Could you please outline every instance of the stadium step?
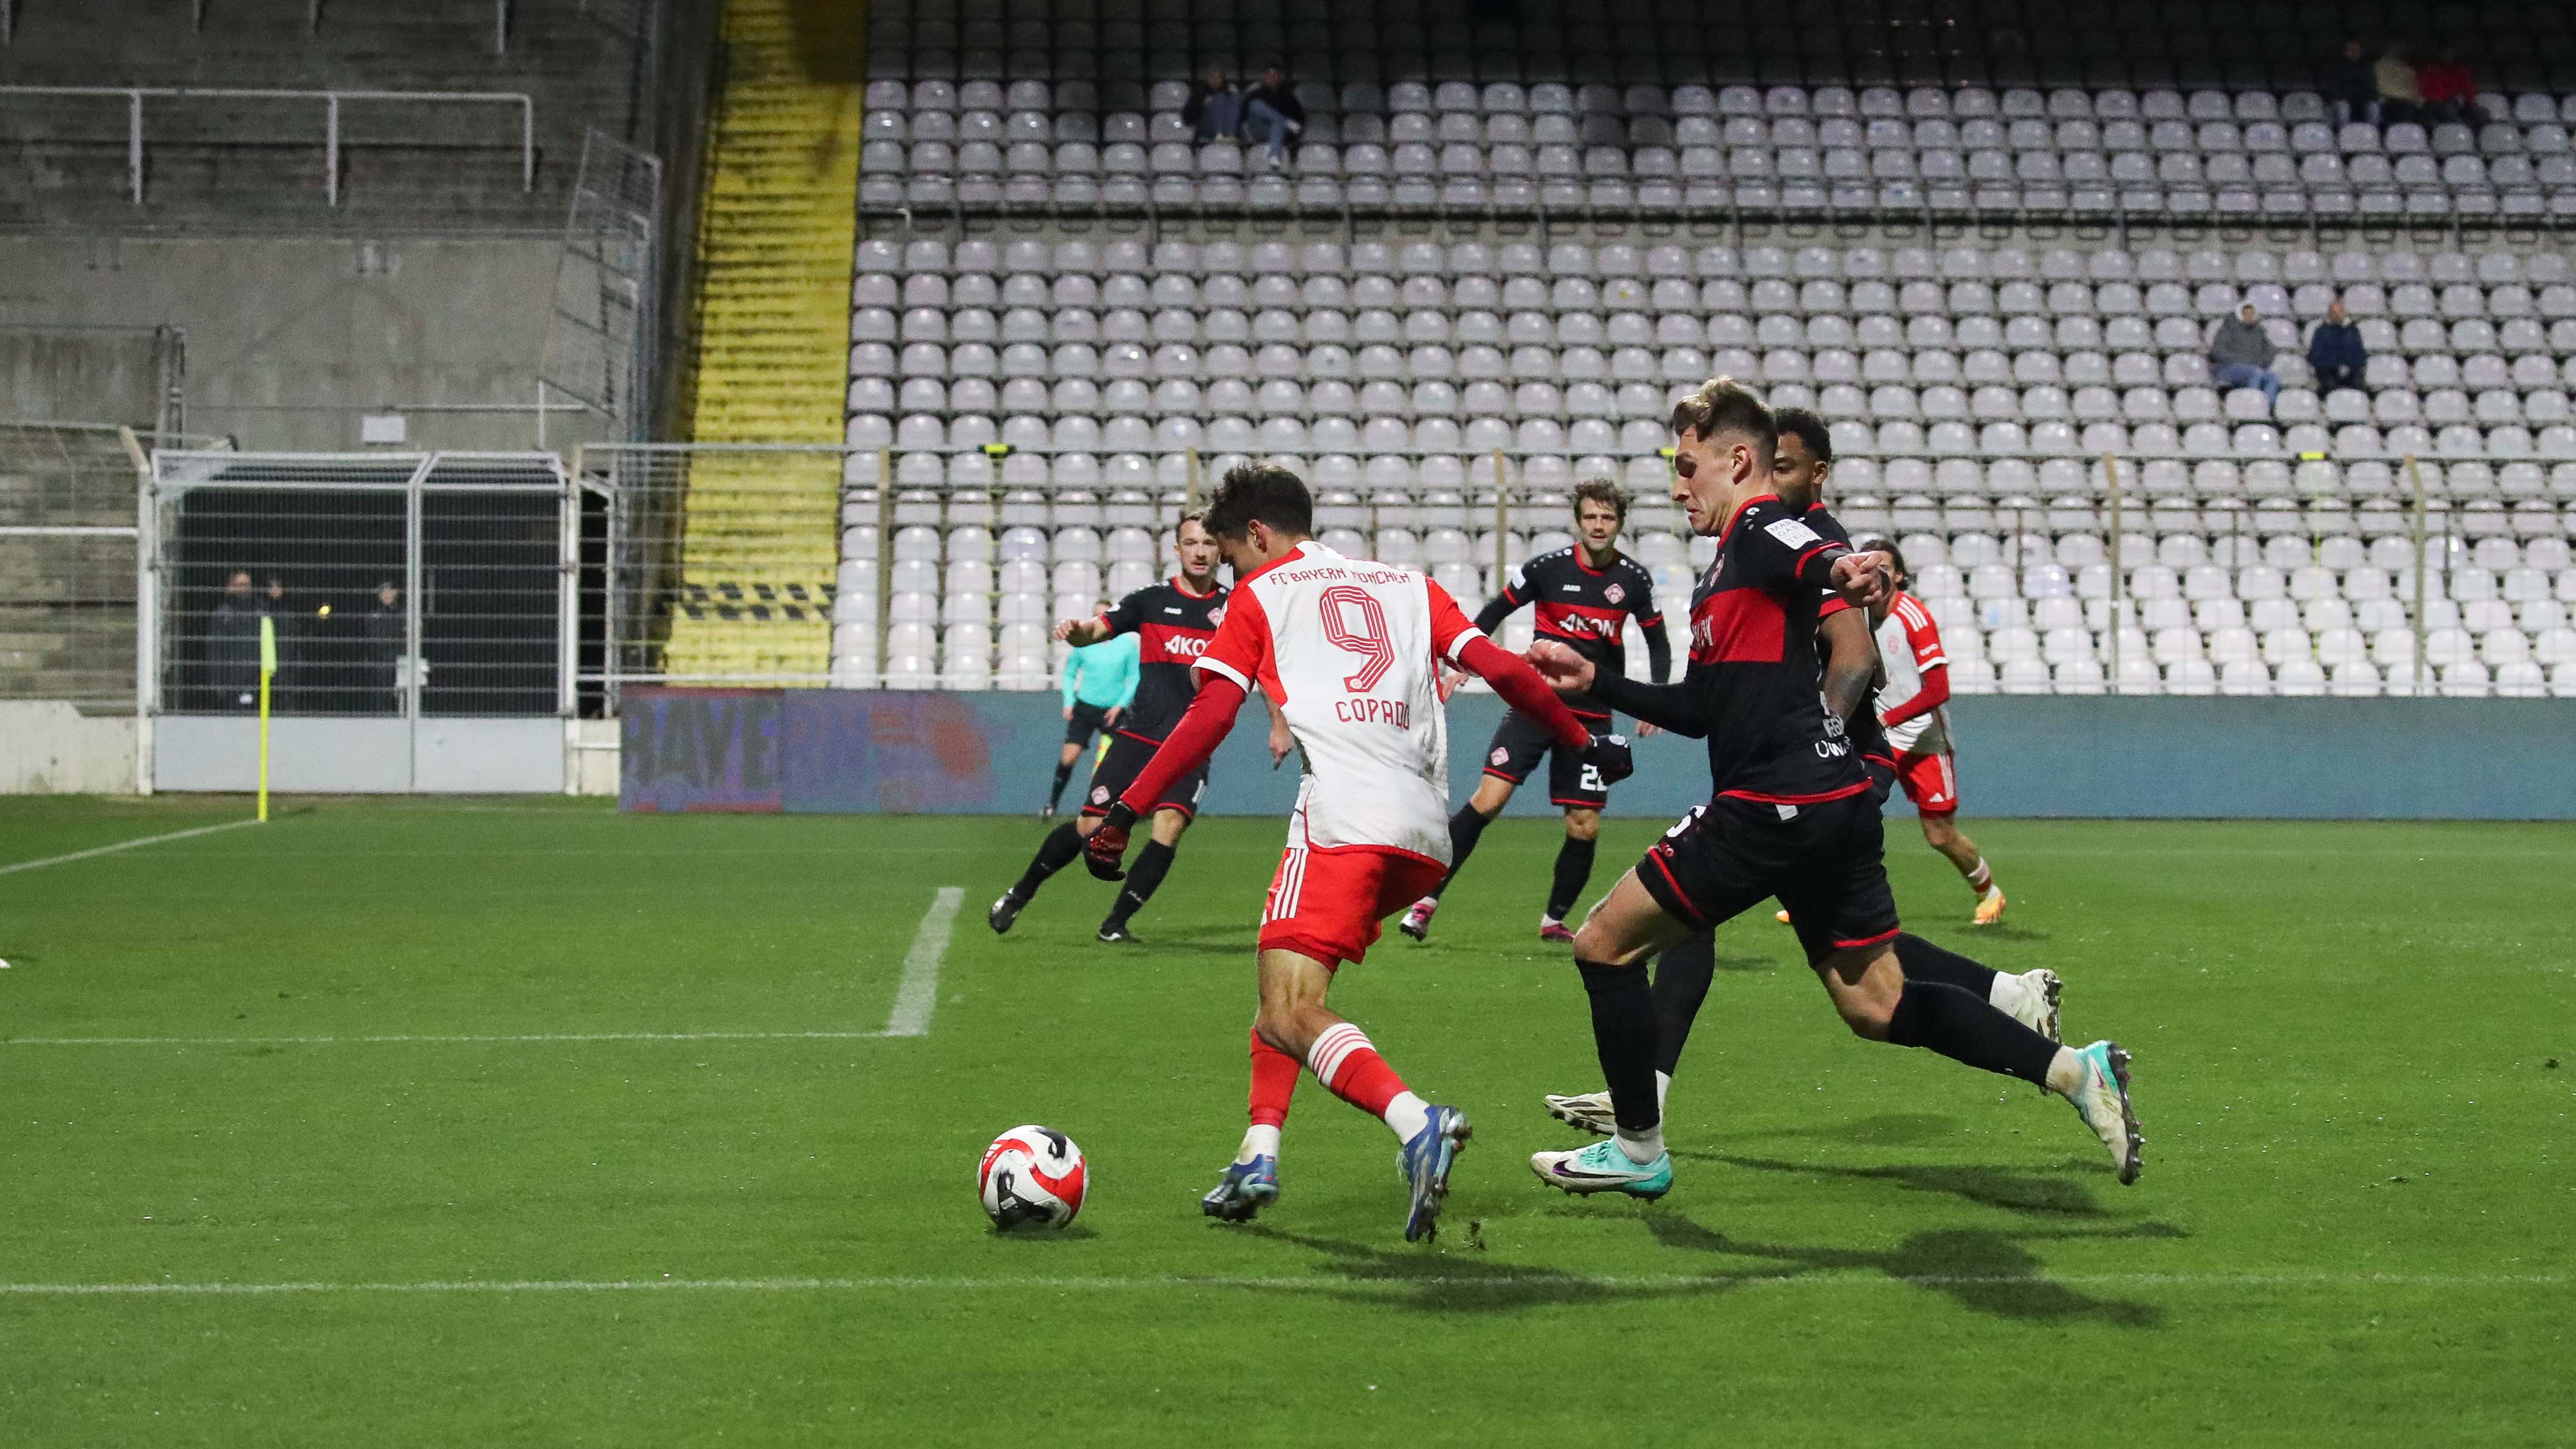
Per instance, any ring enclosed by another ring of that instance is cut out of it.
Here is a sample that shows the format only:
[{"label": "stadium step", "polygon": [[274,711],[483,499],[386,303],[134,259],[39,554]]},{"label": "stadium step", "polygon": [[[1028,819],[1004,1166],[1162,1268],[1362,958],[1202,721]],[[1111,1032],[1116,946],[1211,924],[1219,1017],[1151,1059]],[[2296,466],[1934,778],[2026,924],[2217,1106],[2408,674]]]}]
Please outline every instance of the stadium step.
[{"label": "stadium step", "polygon": [[[701,443],[838,443],[842,437],[861,98],[863,10],[815,0],[727,0],[722,15],[728,67],[711,126],[697,261],[698,352],[692,439]],[[681,606],[673,610],[664,666],[671,674],[716,676],[776,672],[822,675],[828,670],[829,608],[761,599],[828,598],[838,558],[839,463],[828,454],[715,454],[693,460],[685,506]]]}]

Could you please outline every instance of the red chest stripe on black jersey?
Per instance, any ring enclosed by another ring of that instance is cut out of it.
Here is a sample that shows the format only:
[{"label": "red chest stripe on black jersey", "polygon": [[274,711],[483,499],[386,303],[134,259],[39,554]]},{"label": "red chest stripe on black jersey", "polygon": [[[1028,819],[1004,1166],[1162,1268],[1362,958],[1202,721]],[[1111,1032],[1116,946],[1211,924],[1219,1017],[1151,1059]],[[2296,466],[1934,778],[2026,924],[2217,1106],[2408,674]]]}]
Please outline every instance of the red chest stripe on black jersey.
[{"label": "red chest stripe on black jersey", "polygon": [[1140,663],[1191,665],[1201,657],[1214,636],[1214,628],[1190,628],[1158,622],[1149,622],[1138,628]]},{"label": "red chest stripe on black jersey", "polygon": [[1786,610],[1767,589],[1735,588],[1709,594],[1693,610],[1690,655],[1691,663],[1754,662],[1780,663],[1785,659]]},{"label": "red chest stripe on black jersey", "polygon": [[1535,609],[1534,627],[1538,631],[1570,638],[1599,641],[1616,641],[1621,638],[1627,611],[1620,608],[1543,599]]}]

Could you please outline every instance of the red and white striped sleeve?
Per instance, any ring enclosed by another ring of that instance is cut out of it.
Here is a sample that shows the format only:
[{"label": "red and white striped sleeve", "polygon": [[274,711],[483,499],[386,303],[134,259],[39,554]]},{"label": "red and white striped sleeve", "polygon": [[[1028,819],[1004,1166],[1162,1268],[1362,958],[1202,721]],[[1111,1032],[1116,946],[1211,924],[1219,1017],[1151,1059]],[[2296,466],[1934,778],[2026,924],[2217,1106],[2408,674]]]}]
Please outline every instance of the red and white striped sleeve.
[{"label": "red and white striped sleeve", "polygon": [[1921,602],[1910,595],[1899,595],[1894,606],[1919,671],[1945,667],[1947,662],[1937,625]]}]

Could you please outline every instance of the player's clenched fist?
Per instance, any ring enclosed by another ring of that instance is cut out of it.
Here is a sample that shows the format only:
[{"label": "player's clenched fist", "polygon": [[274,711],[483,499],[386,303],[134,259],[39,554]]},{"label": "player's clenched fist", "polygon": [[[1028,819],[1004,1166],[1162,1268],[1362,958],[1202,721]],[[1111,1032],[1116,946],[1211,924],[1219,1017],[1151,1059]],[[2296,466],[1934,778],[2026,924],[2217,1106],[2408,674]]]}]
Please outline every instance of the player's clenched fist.
[{"label": "player's clenched fist", "polygon": [[1566,644],[1543,639],[1534,642],[1525,655],[1527,661],[1551,687],[1561,694],[1578,694],[1588,692],[1594,684],[1595,670],[1592,662]]},{"label": "player's clenched fist", "polygon": [[1593,770],[1604,785],[1613,785],[1633,774],[1634,766],[1632,751],[1626,739],[1619,734],[1595,734],[1583,755],[1583,762]]},{"label": "player's clenched fist", "polygon": [[1832,585],[1852,604],[1859,607],[1873,607],[1889,598],[1893,588],[1893,559],[1887,552],[1852,553],[1835,560],[1831,572]]},{"label": "player's clenched fist", "polygon": [[1130,830],[1136,819],[1136,812],[1122,800],[1112,804],[1098,825],[1084,840],[1084,856],[1087,869],[1097,878],[1110,881],[1123,879],[1122,857],[1129,841]]}]

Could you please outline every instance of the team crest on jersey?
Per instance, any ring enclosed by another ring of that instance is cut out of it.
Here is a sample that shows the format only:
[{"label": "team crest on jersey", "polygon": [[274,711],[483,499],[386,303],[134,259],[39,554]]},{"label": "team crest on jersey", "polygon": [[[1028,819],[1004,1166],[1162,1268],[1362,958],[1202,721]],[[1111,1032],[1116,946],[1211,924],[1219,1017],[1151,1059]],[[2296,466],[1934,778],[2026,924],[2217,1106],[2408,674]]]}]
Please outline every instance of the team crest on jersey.
[{"label": "team crest on jersey", "polygon": [[1110,798],[1108,788],[1104,785],[1094,787],[1090,793],[1092,804],[1105,804]]},{"label": "team crest on jersey", "polygon": [[1508,748],[1496,747],[1489,756],[1489,762],[1496,766],[1505,765],[1510,758]]},{"label": "team crest on jersey", "polygon": [[1221,625],[1224,619],[1226,610],[1221,603],[1209,612],[1208,619],[1211,627]]},{"label": "team crest on jersey", "polygon": [[1622,586],[1614,582],[1608,585],[1604,590],[1603,596],[1606,602],[1614,606],[1620,604],[1624,600],[1625,594]]}]

